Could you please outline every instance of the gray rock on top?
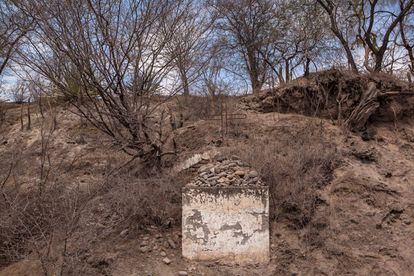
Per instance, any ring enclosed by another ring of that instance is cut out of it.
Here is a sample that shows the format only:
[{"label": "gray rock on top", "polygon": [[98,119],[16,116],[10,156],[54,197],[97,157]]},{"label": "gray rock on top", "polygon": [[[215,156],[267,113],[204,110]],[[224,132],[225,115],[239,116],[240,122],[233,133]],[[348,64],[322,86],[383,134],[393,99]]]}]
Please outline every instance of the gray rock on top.
[{"label": "gray rock on top", "polygon": [[209,187],[238,187],[261,186],[266,186],[261,180],[257,171],[254,170],[234,156],[229,159],[221,156],[208,163],[203,165],[199,168],[197,177],[186,186]]}]

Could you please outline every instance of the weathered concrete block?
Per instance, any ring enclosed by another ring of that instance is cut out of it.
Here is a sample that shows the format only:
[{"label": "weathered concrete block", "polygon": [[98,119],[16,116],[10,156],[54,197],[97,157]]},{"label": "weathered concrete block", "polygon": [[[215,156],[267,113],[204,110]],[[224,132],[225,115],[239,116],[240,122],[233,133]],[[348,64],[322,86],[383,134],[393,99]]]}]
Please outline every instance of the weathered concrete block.
[{"label": "weathered concrete block", "polygon": [[265,263],[269,261],[269,197],[268,187],[183,187],[182,240],[183,257],[193,260],[208,261],[218,261],[229,264],[250,264]]}]

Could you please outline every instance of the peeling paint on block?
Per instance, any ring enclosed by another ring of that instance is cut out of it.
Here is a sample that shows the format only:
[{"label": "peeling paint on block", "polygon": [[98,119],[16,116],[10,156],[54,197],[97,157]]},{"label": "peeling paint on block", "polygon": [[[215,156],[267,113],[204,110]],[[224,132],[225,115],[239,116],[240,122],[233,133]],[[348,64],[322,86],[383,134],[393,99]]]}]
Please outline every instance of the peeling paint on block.
[{"label": "peeling paint on block", "polygon": [[182,244],[183,256],[191,260],[208,261],[217,261],[227,264],[250,264],[267,263],[269,259],[269,198],[268,187],[227,187],[223,188],[213,187],[187,187],[183,189]]}]

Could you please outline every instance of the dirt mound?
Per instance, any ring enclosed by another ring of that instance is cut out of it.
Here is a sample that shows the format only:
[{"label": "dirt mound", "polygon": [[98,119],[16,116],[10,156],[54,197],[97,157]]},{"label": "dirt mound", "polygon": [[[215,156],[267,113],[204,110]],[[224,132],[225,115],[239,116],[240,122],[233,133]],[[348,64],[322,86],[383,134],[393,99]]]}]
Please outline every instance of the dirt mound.
[{"label": "dirt mound", "polygon": [[375,121],[392,122],[406,116],[414,115],[414,88],[408,84],[389,75],[380,73],[376,74],[360,75],[350,72],[346,72],[333,69],[312,74],[306,78],[300,78],[286,85],[265,91],[260,94],[246,97],[242,101],[248,109],[263,112],[291,112],[311,116],[318,116],[343,122],[355,130],[362,130],[367,123]]}]

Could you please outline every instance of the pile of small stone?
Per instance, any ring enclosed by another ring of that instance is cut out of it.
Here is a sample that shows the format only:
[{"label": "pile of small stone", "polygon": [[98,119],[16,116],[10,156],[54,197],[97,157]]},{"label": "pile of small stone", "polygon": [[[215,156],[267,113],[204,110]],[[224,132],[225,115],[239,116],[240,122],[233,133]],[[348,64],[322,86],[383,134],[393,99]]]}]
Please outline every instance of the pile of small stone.
[{"label": "pile of small stone", "polygon": [[259,186],[266,186],[261,180],[257,171],[253,170],[246,164],[241,161],[236,155],[229,158],[221,156],[213,160],[209,163],[205,164],[198,168],[198,175],[193,181],[188,184],[188,186],[211,187],[230,187]]}]

